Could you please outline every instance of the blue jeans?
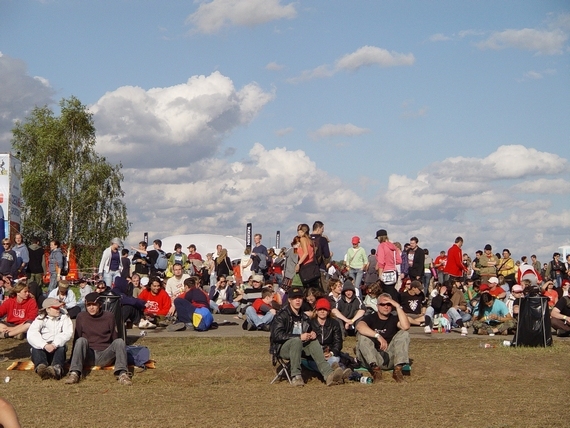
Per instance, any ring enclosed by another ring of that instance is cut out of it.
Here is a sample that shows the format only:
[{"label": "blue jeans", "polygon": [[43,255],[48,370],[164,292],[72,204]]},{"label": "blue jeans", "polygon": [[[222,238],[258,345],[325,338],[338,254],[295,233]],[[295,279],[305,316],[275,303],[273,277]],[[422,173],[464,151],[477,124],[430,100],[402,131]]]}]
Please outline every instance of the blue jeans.
[{"label": "blue jeans", "polygon": [[[449,318],[452,325],[457,327],[457,320],[461,320],[464,322],[471,320],[471,315],[466,312],[452,308],[450,308],[446,314]],[[426,310],[425,317],[429,317],[432,322],[433,320],[435,311],[433,307],[429,306]]]},{"label": "blue jeans", "polygon": [[[309,360],[303,360],[306,361],[306,366],[311,370],[315,372],[319,372],[317,363],[313,360],[307,359]],[[335,356],[331,356],[328,360],[326,360],[328,364],[332,367],[333,363],[340,363],[340,357]]]},{"label": "blue jeans", "polygon": [[113,283],[115,278],[119,276],[120,276],[120,271],[116,270],[116,271],[103,272],[103,278],[105,282],[108,287],[112,288]]},{"label": "blue jeans", "polygon": [[62,346],[57,348],[52,354],[43,349],[31,348],[31,358],[37,370],[38,365],[43,364],[47,366],[60,366],[62,369],[64,366],[67,348],[66,346]]},{"label": "blue jeans", "polygon": [[428,293],[430,281],[432,277],[432,276],[431,272],[425,272],[423,277],[423,281],[424,291],[425,296],[428,296],[429,293]]},{"label": "blue jeans", "polygon": [[246,316],[248,320],[252,322],[257,328],[262,324],[266,325],[270,324],[274,317],[274,313],[268,312],[262,316],[258,315],[256,311],[252,306],[248,306],[245,311]]},{"label": "blue jeans", "polygon": [[356,289],[356,294],[359,298],[361,297],[360,286],[362,282],[364,271],[361,269],[350,268],[348,274],[348,275],[354,279],[353,283]]}]

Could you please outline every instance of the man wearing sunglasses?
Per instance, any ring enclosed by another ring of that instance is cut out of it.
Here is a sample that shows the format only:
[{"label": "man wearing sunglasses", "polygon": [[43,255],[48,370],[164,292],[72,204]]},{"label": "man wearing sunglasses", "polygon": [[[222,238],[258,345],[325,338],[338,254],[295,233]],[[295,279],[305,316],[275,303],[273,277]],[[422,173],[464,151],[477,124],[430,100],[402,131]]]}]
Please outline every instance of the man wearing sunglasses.
[{"label": "man wearing sunglasses", "polygon": [[382,370],[388,370],[393,369],[393,377],[396,382],[403,382],[402,366],[409,364],[409,333],[410,323],[402,307],[387,293],[383,293],[378,298],[378,312],[363,317],[356,326],[357,333],[357,358],[362,361],[372,374],[375,380],[380,380],[382,376]]},{"label": "man wearing sunglasses", "polygon": [[0,262],[0,274],[5,275],[12,275],[13,277],[17,276],[18,263],[17,262],[17,256],[14,250],[11,249],[11,243],[9,237],[2,240],[3,251],[1,255]]}]

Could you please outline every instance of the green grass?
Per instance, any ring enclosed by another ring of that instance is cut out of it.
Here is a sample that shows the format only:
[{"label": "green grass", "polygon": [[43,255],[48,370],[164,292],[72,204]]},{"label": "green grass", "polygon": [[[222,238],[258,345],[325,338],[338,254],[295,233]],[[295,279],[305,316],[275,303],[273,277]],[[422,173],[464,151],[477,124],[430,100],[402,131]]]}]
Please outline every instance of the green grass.
[{"label": "green grass", "polygon": [[[32,372],[5,371],[13,380],[0,385],[1,396],[9,400],[17,408],[23,427],[199,427],[283,426],[370,427],[374,426],[423,427],[453,426],[458,427],[565,427],[570,414],[567,403],[568,385],[566,378],[570,342],[556,341],[553,348],[479,348],[479,340],[411,340],[411,356],[414,360],[412,375],[402,384],[396,384],[386,372],[382,381],[371,385],[352,383],[328,388],[315,377],[302,388],[292,388],[285,382],[268,385],[274,374],[268,350],[268,339],[260,337],[226,338],[145,338],[136,343],[149,346],[157,369],[134,375],[132,388],[118,385],[110,371],[94,371],[77,385],[66,385],[62,382],[42,381]],[[24,341],[0,340],[0,351],[13,358],[26,359],[30,348]],[[347,351],[353,348],[355,339],[349,338],[344,346]],[[2,363],[0,367],[5,369],[9,363]]]}]

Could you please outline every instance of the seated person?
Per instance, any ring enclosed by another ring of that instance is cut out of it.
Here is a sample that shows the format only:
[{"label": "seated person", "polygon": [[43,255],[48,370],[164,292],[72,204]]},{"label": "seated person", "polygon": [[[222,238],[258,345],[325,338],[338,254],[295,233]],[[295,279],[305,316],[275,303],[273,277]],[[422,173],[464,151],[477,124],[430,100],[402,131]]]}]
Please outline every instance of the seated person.
[{"label": "seated person", "polygon": [[93,291],[92,287],[90,286],[85,278],[81,278],[79,281],[79,299],[77,302],[77,306],[79,307],[81,311],[85,311],[85,296]]},{"label": "seated person", "polygon": [[228,286],[228,281],[225,275],[219,276],[215,287],[210,287],[209,294],[210,304],[210,308],[213,313],[219,313],[218,307],[223,304],[228,303],[233,303],[233,293],[234,295],[233,287]]},{"label": "seated person", "polygon": [[510,315],[516,320],[518,317],[520,305],[520,300],[524,295],[522,286],[518,284],[515,284],[512,289],[511,293],[507,299],[506,304]]},{"label": "seated person", "polygon": [[478,303],[479,294],[480,280],[474,280],[468,277],[466,286],[464,292],[464,296],[467,303],[468,311],[471,313]]},{"label": "seated person", "polygon": [[64,303],[55,298],[48,298],[43,301],[41,309],[38,316],[32,323],[27,333],[27,338],[28,342],[31,346],[31,359],[34,364],[36,373],[43,379],[61,379],[66,356],[67,348],[66,344],[71,339],[73,332],[73,324],[64,307]]},{"label": "seated person", "polygon": [[[463,323],[470,321],[472,317],[468,308],[468,305],[464,295],[463,286],[460,280],[456,280],[452,282],[451,298],[452,306],[457,312],[460,316]],[[457,321],[453,316],[452,321],[452,326],[461,327],[457,322]]]},{"label": "seated person", "polygon": [[411,325],[418,326],[422,325],[425,321],[425,309],[423,305],[425,298],[423,291],[423,286],[421,282],[417,280],[411,281],[411,283],[409,288],[400,293],[400,303]]},{"label": "seated person", "polygon": [[292,386],[304,386],[305,383],[301,375],[301,359],[303,354],[312,358],[315,362],[319,371],[325,380],[327,386],[339,384],[343,379],[343,371],[340,367],[333,370],[326,360],[321,346],[317,340],[317,335],[311,328],[309,318],[301,310],[304,295],[302,287],[293,286],[288,294],[289,302],[274,318],[271,329],[270,344],[272,353],[290,361],[292,381]]},{"label": "seated person", "polygon": [[549,298],[548,304],[551,311],[558,301],[559,298],[558,293],[554,288],[554,283],[551,279],[543,284],[541,288],[542,292],[542,295]]},{"label": "seated person", "polygon": [[0,338],[8,338],[12,337],[22,340],[25,334],[38,314],[38,307],[34,298],[30,297],[28,286],[23,282],[17,284],[8,291],[8,298],[4,300],[0,307],[0,319],[4,319],[0,323]]},{"label": "seated person", "polygon": [[85,297],[86,307],[86,312],[82,312],[77,316],[74,337],[73,347],[69,374],[65,382],[67,384],[75,384],[79,381],[85,365],[95,365],[104,367],[114,362],[114,373],[118,379],[118,383],[124,385],[131,385],[132,381],[127,371],[127,355],[125,341],[118,337],[114,314],[101,310],[101,304],[97,301],[101,296],[97,293],[91,293]]},{"label": "seated person", "polygon": [[355,288],[351,281],[347,280],[344,284],[341,298],[336,302],[336,306],[332,310],[332,315],[336,317],[341,327],[342,334],[352,336],[356,335],[356,331],[354,327],[358,320],[364,316],[365,312],[365,307],[361,300],[355,295]]},{"label": "seated person", "polygon": [[329,300],[331,304],[331,308],[336,307],[336,303],[341,299],[342,295],[343,288],[343,284],[341,280],[337,278],[330,278],[328,284],[329,289],[330,291],[328,295]]},{"label": "seated person", "polygon": [[551,327],[556,330],[557,337],[566,337],[570,336],[570,297],[564,296],[560,298],[554,307],[551,312]]},{"label": "seated person", "polygon": [[314,314],[315,307],[316,301],[320,298],[325,296],[322,290],[316,287],[310,287],[305,289],[305,297],[301,309],[310,319]]},{"label": "seated person", "polygon": [[[130,280],[132,287],[132,297],[133,297],[137,298],[142,290],[142,280],[141,276],[137,273],[133,273]],[[149,280],[147,277],[145,282]]]},{"label": "seated person", "polygon": [[488,292],[497,299],[501,300],[505,298],[507,294],[505,290],[500,286],[499,285],[499,279],[496,277],[493,277],[489,278],[488,283],[489,288]]},{"label": "seated person", "polygon": [[256,299],[261,298],[262,288],[263,290],[264,280],[263,275],[259,274],[255,274],[250,277],[248,283],[243,284],[242,296],[240,300],[240,304],[238,308],[240,312],[245,314],[245,309],[255,301]]},{"label": "seated person", "polygon": [[[432,298],[430,306],[426,309],[425,316],[425,323],[424,332],[431,335],[433,323],[433,319],[436,314],[446,314],[449,318],[452,325],[457,325],[461,330],[461,336],[467,336],[468,332],[465,326],[461,315],[454,304],[451,298],[451,295],[453,288],[449,280],[443,283],[439,288],[439,294]],[[461,299],[463,296],[459,290],[456,290]]]},{"label": "seated person", "polygon": [[125,323],[130,322],[134,325],[138,326],[139,329],[152,329],[156,328],[156,325],[145,319],[143,314],[146,307],[146,302],[141,299],[132,297],[128,295],[129,287],[128,281],[124,278],[116,276],[114,284],[113,292],[121,298],[121,309],[122,319]]},{"label": "seated person", "polygon": [[379,280],[367,286],[367,291],[366,295],[364,299],[364,304],[366,308],[366,314],[372,313],[377,311],[377,300],[378,296],[382,293],[382,284]]},{"label": "seated person", "polygon": [[[315,304],[315,312],[310,321],[312,331],[316,332],[317,338],[322,348],[324,356],[326,360],[333,369],[340,366],[341,359],[340,357],[343,344],[342,334],[339,323],[331,317],[331,308],[330,301],[324,297],[320,297]],[[308,360],[308,364],[313,371],[319,371],[316,363],[312,360]],[[343,367],[343,379],[347,379],[353,371]]]},{"label": "seated person", "polygon": [[176,323],[167,327],[167,331],[181,331],[187,328],[194,329],[193,320],[193,315],[197,308],[209,308],[210,307],[208,294],[199,287],[200,281],[198,277],[193,276],[184,280],[185,291],[174,300],[174,304],[176,309]]},{"label": "seated person", "polygon": [[172,305],[172,302],[170,297],[164,289],[162,280],[158,277],[150,277],[149,283],[141,293],[140,293],[138,298],[146,302],[144,312],[144,316],[146,320],[156,325],[164,325]]},{"label": "seated person", "polygon": [[[172,267],[173,276],[168,279],[166,283],[165,289],[171,300],[171,306],[168,315],[174,315],[174,307],[173,302],[175,298],[182,294],[184,290],[184,286],[183,284],[184,280],[190,277],[189,275],[183,272],[183,266],[179,263],[175,263]],[[178,243],[177,247],[181,245]]]},{"label": "seated person", "polygon": [[75,293],[69,288],[69,282],[61,279],[58,283],[58,287],[53,290],[48,294],[48,298],[56,299],[62,303],[64,308],[67,312],[67,314],[71,319],[75,319],[78,314],[82,311],[77,304]]},{"label": "seated person", "polygon": [[382,370],[388,370],[393,369],[393,377],[396,382],[403,382],[402,366],[409,364],[409,336],[408,331],[410,327],[408,318],[400,304],[393,300],[390,294],[384,293],[378,297],[378,312],[367,315],[355,326],[358,333],[357,338],[356,356],[368,368],[375,380],[380,380],[382,376]]},{"label": "seated person", "polygon": [[247,330],[257,330],[270,331],[270,325],[276,313],[276,310],[272,308],[272,304],[274,292],[273,290],[265,288],[262,292],[262,299],[256,299],[252,305],[246,308],[245,314],[246,316]]},{"label": "seated person", "polygon": [[[475,332],[480,335],[487,335],[493,336],[498,333],[507,334],[509,329],[516,329],[516,323],[510,314],[505,303],[491,295],[488,291],[482,292],[479,304],[477,308],[474,312],[473,325]],[[484,289],[483,284],[480,289]]]}]

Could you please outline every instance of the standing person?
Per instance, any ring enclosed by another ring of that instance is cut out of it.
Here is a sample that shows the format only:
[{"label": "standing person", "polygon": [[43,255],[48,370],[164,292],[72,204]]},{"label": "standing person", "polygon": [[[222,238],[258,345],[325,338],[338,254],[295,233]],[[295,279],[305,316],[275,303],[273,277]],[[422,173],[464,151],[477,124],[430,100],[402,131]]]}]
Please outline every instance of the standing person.
[{"label": "standing person", "polygon": [[480,258],[480,266],[481,284],[489,284],[489,279],[492,277],[496,277],[497,273],[497,268],[499,264],[499,259],[492,252],[492,247],[490,244],[486,244],[484,248],[484,254]]},{"label": "standing person", "polygon": [[133,247],[130,248],[136,251],[132,258],[134,266],[134,272],[138,274],[141,278],[149,276],[150,268],[150,261],[147,255],[146,248],[147,250],[147,244],[144,240],[138,243],[138,249]]},{"label": "standing person", "polygon": [[241,258],[240,263],[240,267],[242,282],[243,283],[247,282],[252,274],[251,267],[253,261],[251,257],[251,247],[247,246],[244,251],[244,255]]},{"label": "standing person", "polygon": [[169,265],[170,267],[175,266],[173,265],[177,263],[180,264],[184,269],[187,265],[188,261],[188,256],[184,253],[182,251],[182,246],[180,243],[176,243],[174,247],[174,251],[171,255],[169,259]]},{"label": "standing person", "polygon": [[43,284],[43,277],[46,272],[44,249],[41,245],[41,241],[37,238],[32,238],[32,242],[28,248],[29,258],[29,262],[27,267],[27,271],[30,278],[30,282],[34,281],[38,284]]},{"label": "standing person", "polygon": [[368,258],[367,268],[365,273],[366,273],[364,281],[366,286],[368,287],[379,279],[378,276],[377,266],[376,253],[376,249],[371,249]]},{"label": "standing person", "polygon": [[85,365],[97,365],[103,367],[114,362],[114,373],[120,385],[133,385],[127,370],[127,355],[125,341],[118,336],[114,313],[102,311],[98,293],[91,293],[86,296],[86,312],[82,312],[78,315],[75,328],[73,348],[70,369],[66,384],[78,384]]},{"label": "standing person", "polygon": [[266,247],[262,243],[261,245],[262,235],[260,234],[254,234],[254,246],[252,249],[253,265],[251,269],[253,272],[264,275],[264,278],[267,279],[268,261],[268,252]]},{"label": "standing person", "polygon": [[153,242],[153,249],[148,251],[139,248],[139,253],[147,255],[150,271],[150,275],[155,276],[164,277],[165,272],[168,266],[168,260],[165,253],[162,249],[162,241],[159,239],[155,239]]},{"label": "standing person", "polygon": [[[309,226],[306,224],[299,224],[297,228],[297,234],[300,240],[299,243],[300,244],[297,249],[297,253],[299,257],[298,262],[296,266],[296,273],[299,273],[301,266],[306,265],[313,262],[315,254],[315,249],[309,233]],[[304,282],[303,286],[307,288],[312,287],[319,288],[320,276],[309,282]]]},{"label": "standing person", "polygon": [[321,289],[327,292],[326,285],[327,285],[326,276],[327,265],[332,256],[329,246],[329,240],[323,235],[324,231],[324,223],[320,221],[315,221],[312,227],[312,233],[310,237],[313,241],[314,245],[317,250],[317,257],[316,261],[321,272],[321,276],[320,283]]},{"label": "standing person", "polygon": [[232,270],[232,266],[231,261],[227,254],[227,250],[224,248],[222,248],[216,260],[216,276],[218,277],[222,276],[226,277],[229,276]]},{"label": "standing person", "polygon": [[61,379],[67,350],[67,342],[71,339],[73,332],[73,325],[71,320],[63,307],[65,305],[56,299],[48,298],[42,304],[42,308],[39,314],[32,323],[27,333],[27,340],[31,347],[31,357],[34,364],[36,373],[44,380],[52,378],[57,380]]},{"label": "standing person", "polygon": [[448,249],[447,256],[447,260],[444,269],[444,273],[448,275],[451,281],[461,280],[463,276],[467,269],[463,263],[462,251],[463,239],[462,237],[458,236],[455,240],[454,244]]},{"label": "standing person", "polygon": [[446,263],[447,263],[447,257],[446,252],[442,250],[439,255],[438,255],[434,261],[434,267],[436,268],[437,272],[438,275],[436,279],[440,284],[444,282],[444,281],[448,279],[444,271]]},{"label": "standing person", "polygon": [[367,268],[368,260],[365,250],[360,245],[360,239],[358,236],[354,236],[351,241],[352,247],[348,249],[345,258],[346,264],[349,270],[348,275],[354,279],[354,284],[357,291],[357,295],[361,296],[360,289],[364,272]]},{"label": "standing person", "polygon": [[429,249],[424,249],[424,273],[423,282],[424,294],[426,297],[429,293],[429,287],[432,276],[432,271],[434,271],[434,267],[432,259],[429,255]]},{"label": "standing person", "polygon": [[541,262],[537,260],[537,256],[533,254],[534,255],[531,255],[532,266],[536,272],[540,273],[542,269],[542,264]]},{"label": "standing person", "polygon": [[548,278],[552,280],[555,284],[556,288],[560,288],[562,281],[566,272],[566,268],[564,264],[560,259],[560,253],[556,252],[553,255],[553,259],[548,263],[547,268],[545,274],[545,279]]},{"label": "standing person", "polygon": [[123,245],[122,240],[116,237],[111,240],[111,245],[104,250],[98,269],[99,274],[104,280],[108,287],[112,287],[113,282],[116,277],[121,275],[122,268],[121,259],[121,254],[119,250]]},{"label": "standing person", "polygon": [[131,274],[131,261],[129,257],[129,250],[124,248],[121,252],[121,265],[122,267],[120,276],[124,279],[130,278]]},{"label": "standing person", "polygon": [[2,240],[3,252],[0,257],[0,274],[7,276],[7,275],[11,275],[14,279],[17,278],[17,273],[19,266],[16,253],[11,247],[11,243],[9,238],[5,238]]},{"label": "standing person", "polygon": [[423,249],[418,246],[419,239],[415,237],[410,238],[409,247],[407,251],[408,263],[408,276],[413,280],[417,280],[423,283],[424,272],[425,254]]},{"label": "standing person", "polygon": [[209,276],[210,282],[209,280],[210,287],[211,287],[215,286],[216,280],[216,264],[214,259],[213,258],[213,253],[207,253],[206,256],[206,260],[204,264],[205,267]]},{"label": "standing person", "polygon": [[61,270],[63,267],[63,254],[60,248],[61,243],[57,240],[51,240],[50,243],[49,270],[50,276],[50,280],[48,290],[50,292],[56,288],[58,284],[60,277]]},{"label": "standing person", "polygon": [[512,287],[515,284],[516,280],[515,276],[516,272],[516,268],[515,263],[511,256],[511,252],[507,249],[503,249],[503,256],[500,260],[498,265],[497,270],[498,275],[502,275],[507,283]]},{"label": "standing person", "polygon": [[402,263],[402,258],[396,246],[389,239],[386,229],[381,229],[376,232],[376,238],[379,242],[376,253],[377,264],[378,268],[378,274],[383,283],[383,290],[391,296],[396,301],[400,298],[395,286],[398,278],[397,265]]},{"label": "standing person", "polygon": [[481,255],[482,257],[483,251],[479,250],[477,250],[475,254],[475,257],[471,264],[471,268],[473,273],[471,278],[474,280],[479,280],[481,276],[480,275],[480,267],[481,269],[480,260]]},{"label": "standing person", "polygon": [[26,268],[29,262],[29,255],[27,246],[23,242],[23,236],[19,233],[14,235],[15,244],[13,248],[15,252],[17,257],[18,263],[17,276],[26,272]]},{"label": "standing person", "polygon": [[187,273],[193,272],[198,276],[200,271],[204,265],[204,261],[200,253],[198,253],[195,244],[191,244],[187,247],[188,253],[187,257],[188,265],[189,272]]}]

